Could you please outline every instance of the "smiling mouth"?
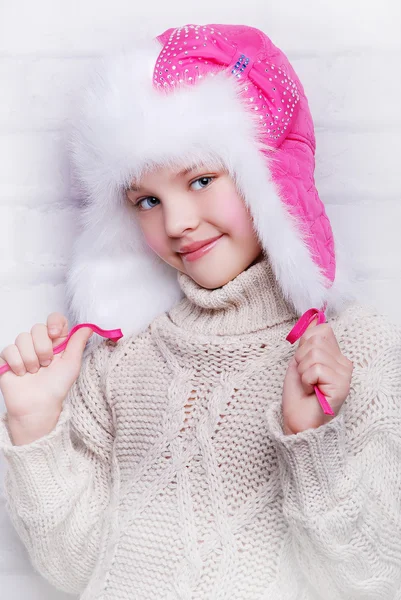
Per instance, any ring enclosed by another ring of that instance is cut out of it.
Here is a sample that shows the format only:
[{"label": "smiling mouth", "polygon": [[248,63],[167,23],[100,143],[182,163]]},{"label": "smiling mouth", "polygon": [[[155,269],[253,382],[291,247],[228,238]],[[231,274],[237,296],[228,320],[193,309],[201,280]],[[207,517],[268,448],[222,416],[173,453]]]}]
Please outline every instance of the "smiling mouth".
[{"label": "smiling mouth", "polygon": [[216,238],[211,239],[204,242],[201,246],[197,245],[191,245],[194,249],[190,251],[180,253],[183,259],[190,262],[194,261],[203,256],[207,253],[214,248],[224,235],[221,235]]}]

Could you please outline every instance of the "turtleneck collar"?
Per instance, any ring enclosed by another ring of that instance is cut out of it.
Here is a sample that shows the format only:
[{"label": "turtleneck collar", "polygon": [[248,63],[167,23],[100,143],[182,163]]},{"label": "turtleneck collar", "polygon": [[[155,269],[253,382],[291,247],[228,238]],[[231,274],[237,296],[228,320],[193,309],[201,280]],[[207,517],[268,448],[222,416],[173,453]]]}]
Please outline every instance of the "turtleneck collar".
[{"label": "turtleneck collar", "polygon": [[184,294],[183,300],[170,311],[169,316],[174,324],[187,330],[192,330],[196,333],[218,335],[231,335],[248,333],[272,327],[296,319],[296,313],[284,299],[281,291],[268,260],[264,259],[250,267],[221,288],[210,290],[201,287],[188,276],[182,273],[178,273],[178,282]]}]

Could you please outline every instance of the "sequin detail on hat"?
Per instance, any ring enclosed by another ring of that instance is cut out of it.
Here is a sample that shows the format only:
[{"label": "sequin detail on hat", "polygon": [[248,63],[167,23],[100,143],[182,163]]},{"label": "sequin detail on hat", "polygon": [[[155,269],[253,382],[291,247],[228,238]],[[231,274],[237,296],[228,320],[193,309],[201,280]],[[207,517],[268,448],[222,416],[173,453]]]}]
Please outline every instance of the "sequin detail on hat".
[{"label": "sequin detail on hat", "polygon": [[232,74],[236,75],[237,78],[240,78],[241,75],[244,71],[248,65],[250,60],[249,57],[245,57],[245,56],[246,55],[242,54],[241,55],[234,66],[234,67],[231,72]]},{"label": "sequin detail on hat", "polygon": [[188,25],[172,31],[157,60],[153,76],[154,86],[167,90],[175,88],[180,84],[193,84],[205,77],[213,76],[217,73],[227,69],[242,83],[242,96],[250,111],[258,112],[259,125],[263,130],[264,137],[268,138],[270,145],[279,146],[286,136],[297,111],[300,98],[296,83],[283,69],[265,59],[253,61],[252,57],[246,52],[238,52],[237,48],[219,31],[212,26]]}]

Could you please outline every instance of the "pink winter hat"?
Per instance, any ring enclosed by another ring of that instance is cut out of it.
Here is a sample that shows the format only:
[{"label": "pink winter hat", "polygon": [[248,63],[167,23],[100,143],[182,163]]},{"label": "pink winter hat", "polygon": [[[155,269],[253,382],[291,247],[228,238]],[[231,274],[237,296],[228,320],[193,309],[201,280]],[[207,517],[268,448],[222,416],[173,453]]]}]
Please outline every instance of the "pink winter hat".
[{"label": "pink winter hat", "polygon": [[[157,314],[170,308],[181,295],[174,271],[147,249],[138,226],[124,199],[125,188],[149,166],[220,162],[234,178],[251,212],[258,235],[285,296],[299,314],[313,306],[319,308],[336,303],[337,290],[333,293],[336,265],[332,230],[314,183],[315,137],[313,123],[303,87],[287,58],[264,33],[252,27],[224,25],[188,26],[168,30],[147,46],[142,46],[104,61],[87,89],[81,114],[75,123],[72,154],[75,168],[86,197],[82,231],[76,245],[68,282],[72,310],[78,320],[92,320],[108,326],[118,324],[128,332],[140,331]],[[141,309],[133,313],[133,305]]]}]

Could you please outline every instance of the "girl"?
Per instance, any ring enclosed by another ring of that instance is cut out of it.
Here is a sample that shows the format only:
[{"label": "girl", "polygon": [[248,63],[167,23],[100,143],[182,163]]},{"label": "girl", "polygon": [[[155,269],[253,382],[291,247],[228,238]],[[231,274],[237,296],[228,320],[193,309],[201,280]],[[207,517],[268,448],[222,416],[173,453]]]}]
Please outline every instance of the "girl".
[{"label": "girl", "polygon": [[[6,486],[10,514],[36,568],[58,588],[90,600],[138,599],[322,600],[401,599],[401,333],[379,316],[353,303],[345,308],[330,225],[314,185],[314,131],[303,87],[283,53],[262,32],[246,26],[190,26],[167,31],[151,44],[107,62],[90,85],[73,134],[73,161],[86,196],[82,225],[68,281],[71,306],[76,319],[124,329],[124,339],[93,344],[81,364],[83,350],[94,326],[85,327],[73,334],[63,355],[53,349],[68,338],[67,319],[56,313],[21,336],[1,354],[6,371],[0,379],[7,410],[1,429],[2,446],[9,465]],[[286,339],[291,329],[290,342],[302,337],[295,352]],[[326,308],[331,324],[318,322]]]}]

